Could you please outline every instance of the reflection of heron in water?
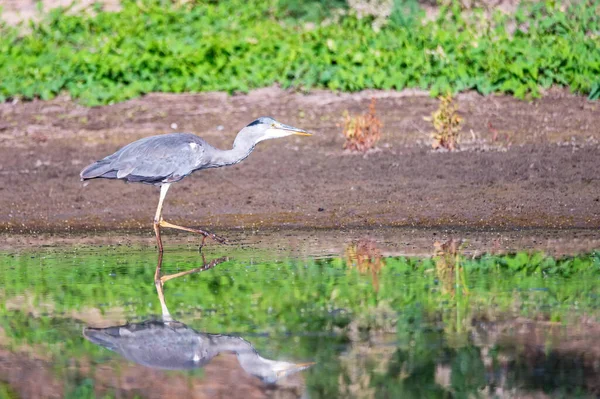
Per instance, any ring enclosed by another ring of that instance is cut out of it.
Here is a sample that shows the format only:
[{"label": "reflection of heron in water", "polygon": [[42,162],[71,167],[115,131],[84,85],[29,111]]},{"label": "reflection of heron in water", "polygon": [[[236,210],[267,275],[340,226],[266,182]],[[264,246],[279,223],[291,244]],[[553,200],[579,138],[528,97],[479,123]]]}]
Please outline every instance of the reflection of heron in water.
[{"label": "reflection of heron in water", "polygon": [[155,276],[155,283],[162,310],[162,321],[149,321],[105,328],[84,328],[83,335],[90,341],[120,354],[129,360],[148,367],[163,369],[192,369],[202,367],[221,352],[235,353],[242,368],[248,373],[259,378],[264,382],[271,384],[282,378],[303,370],[315,363],[304,363],[298,364],[266,359],[260,356],[249,342],[240,337],[216,334],[200,333],[180,322],[173,320],[169,313],[164,299],[163,284],[170,279],[210,269],[228,259],[224,258],[216,259],[198,268],[184,272],[164,276],[160,276],[162,256],[160,253]]}]

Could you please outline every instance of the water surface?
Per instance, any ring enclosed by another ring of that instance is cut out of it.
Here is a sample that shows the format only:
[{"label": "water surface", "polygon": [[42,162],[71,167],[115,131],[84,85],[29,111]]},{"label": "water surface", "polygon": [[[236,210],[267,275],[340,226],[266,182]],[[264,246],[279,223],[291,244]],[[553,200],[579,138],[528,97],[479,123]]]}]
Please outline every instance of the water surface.
[{"label": "water surface", "polygon": [[341,256],[286,258],[271,252],[210,253],[205,256],[190,250],[167,251],[157,272],[160,260],[154,252],[107,248],[9,253],[0,254],[0,358],[0,395],[8,397],[303,397],[322,398],[345,397],[518,397],[544,394],[554,397],[596,397],[600,391],[600,311],[600,253],[556,259],[535,252],[496,256],[486,255],[472,260],[439,247],[436,257],[382,257],[372,243],[349,246]]}]

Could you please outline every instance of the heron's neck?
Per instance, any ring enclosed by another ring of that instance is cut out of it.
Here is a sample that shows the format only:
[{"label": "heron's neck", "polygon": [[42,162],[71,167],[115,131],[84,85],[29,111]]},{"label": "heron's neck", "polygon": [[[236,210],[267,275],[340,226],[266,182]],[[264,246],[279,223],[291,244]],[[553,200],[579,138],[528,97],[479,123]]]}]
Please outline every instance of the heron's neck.
[{"label": "heron's neck", "polygon": [[240,337],[226,336],[219,336],[217,342],[218,347],[220,352],[224,351],[229,352],[234,352],[237,356],[239,362],[243,369],[250,374],[262,377],[262,374],[266,372],[273,361],[261,357],[249,342]]},{"label": "heron's neck", "polygon": [[213,344],[217,347],[219,352],[248,352],[246,351],[254,352],[252,345],[247,341],[240,337],[235,336],[221,335],[213,335],[212,340]]},{"label": "heron's neck", "polygon": [[225,166],[235,164],[240,162],[249,156],[254,149],[255,143],[242,136],[238,135],[233,144],[233,148],[229,150],[219,151],[214,158],[213,163],[217,166]]},{"label": "heron's neck", "polygon": [[264,382],[271,384],[276,382],[280,378],[293,374],[310,366],[310,364],[294,364],[280,361],[272,360],[261,357],[249,342],[240,337],[230,336],[213,336],[212,341],[217,353],[225,351],[235,353],[242,368],[248,373],[259,378]]}]

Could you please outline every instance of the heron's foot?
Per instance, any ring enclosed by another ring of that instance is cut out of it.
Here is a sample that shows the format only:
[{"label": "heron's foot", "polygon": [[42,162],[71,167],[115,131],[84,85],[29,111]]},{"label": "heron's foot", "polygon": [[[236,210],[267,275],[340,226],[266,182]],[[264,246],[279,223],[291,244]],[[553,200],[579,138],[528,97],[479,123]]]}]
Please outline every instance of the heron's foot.
[{"label": "heron's foot", "polygon": [[228,240],[224,237],[220,236],[217,235],[212,233],[207,233],[205,232],[204,231],[203,245],[206,238],[209,238],[221,244],[228,244]]},{"label": "heron's foot", "polygon": [[201,242],[200,249],[204,246],[206,238],[209,238],[219,243],[223,244],[227,244],[229,242],[225,238],[204,230],[196,228],[191,228],[172,224],[161,219],[158,224],[162,227],[177,229],[203,235],[202,244]]},{"label": "heron's foot", "polygon": [[213,260],[207,263],[206,264],[205,260],[203,266],[189,270],[181,272],[168,275],[162,276],[155,280],[155,284],[160,284],[162,287],[166,281],[183,276],[187,275],[201,272],[209,270],[215,267],[221,263],[228,261],[230,259],[227,257],[222,257]]},{"label": "heron's foot", "polygon": [[203,231],[203,236],[202,241],[198,248],[198,252],[202,252],[202,250],[205,245],[206,238],[210,238],[215,241],[221,244],[228,244],[228,240],[226,238],[216,235],[212,233],[206,232]]}]

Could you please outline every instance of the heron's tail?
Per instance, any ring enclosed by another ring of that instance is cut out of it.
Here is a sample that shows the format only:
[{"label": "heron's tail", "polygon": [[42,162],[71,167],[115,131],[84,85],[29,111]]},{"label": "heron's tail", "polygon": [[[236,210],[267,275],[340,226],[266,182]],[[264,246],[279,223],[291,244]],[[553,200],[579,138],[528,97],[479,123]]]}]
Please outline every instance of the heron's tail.
[{"label": "heron's tail", "polygon": [[87,339],[93,343],[104,347],[110,350],[116,350],[118,346],[118,340],[119,336],[118,332],[119,328],[118,327],[114,327],[103,329],[99,329],[95,328],[85,327],[83,330],[83,336]]},{"label": "heron's tail", "polygon": [[[85,167],[80,173],[81,180],[85,180],[103,177],[108,178],[115,178],[116,176],[112,168],[111,169],[110,161],[108,162],[102,160],[94,163]],[[115,175],[114,177],[111,175]]]}]

